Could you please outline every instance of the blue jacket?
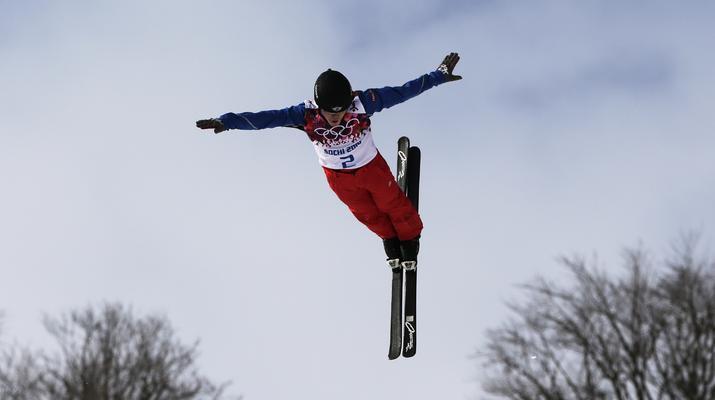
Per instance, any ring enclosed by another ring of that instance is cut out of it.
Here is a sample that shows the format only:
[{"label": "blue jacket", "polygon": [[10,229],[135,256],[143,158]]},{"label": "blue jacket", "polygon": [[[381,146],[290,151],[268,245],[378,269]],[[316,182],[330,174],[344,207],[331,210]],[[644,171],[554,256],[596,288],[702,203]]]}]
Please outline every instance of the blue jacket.
[{"label": "blue jacket", "polygon": [[354,92],[354,97],[339,125],[331,126],[321,113],[317,106],[311,99],[301,104],[281,109],[256,112],[226,113],[219,118],[227,129],[254,130],[278,127],[289,127],[298,128],[304,131],[313,144],[320,164],[327,169],[356,169],[366,165],[379,154],[372,137],[370,116],[376,113],[412,98],[429,89],[445,82],[445,74],[440,71],[433,71],[398,87],[387,87]]},{"label": "blue jacket", "polygon": [[[439,71],[435,71],[410,81],[399,87],[390,87],[376,88],[355,92],[364,107],[366,114],[370,115],[408,100],[427,90],[445,82],[445,75]],[[226,113],[219,118],[227,129],[254,130],[279,127],[297,127],[302,129],[306,123],[306,112],[310,106],[305,102],[297,105],[281,109],[256,112]]]}]

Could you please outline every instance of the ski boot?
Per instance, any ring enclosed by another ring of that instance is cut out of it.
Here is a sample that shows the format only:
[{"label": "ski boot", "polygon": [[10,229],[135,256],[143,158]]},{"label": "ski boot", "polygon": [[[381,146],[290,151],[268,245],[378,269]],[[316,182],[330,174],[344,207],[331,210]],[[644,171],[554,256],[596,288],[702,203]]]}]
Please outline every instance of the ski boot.
[{"label": "ski boot", "polygon": [[383,240],[383,244],[387,258],[387,266],[393,270],[400,267],[400,260],[402,257],[401,243],[397,237]]},{"label": "ski boot", "polygon": [[402,255],[401,264],[403,268],[407,271],[411,271],[416,270],[417,262],[417,256],[419,252],[420,243],[419,242],[420,236],[413,239],[399,242],[400,244]]}]

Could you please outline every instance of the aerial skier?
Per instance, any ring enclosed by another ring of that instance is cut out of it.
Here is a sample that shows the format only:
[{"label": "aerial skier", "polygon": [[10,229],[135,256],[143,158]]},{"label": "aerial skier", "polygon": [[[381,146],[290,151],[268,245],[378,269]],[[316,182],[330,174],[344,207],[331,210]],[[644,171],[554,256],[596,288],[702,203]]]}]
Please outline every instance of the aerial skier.
[{"label": "aerial skier", "polygon": [[436,70],[408,82],[401,86],[368,89],[363,91],[353,91],[349,80],[340,72],[329,69],[319,75],[314,86],[314,98],[297,105],[281,109],[256,112],[226,113],[217,118],[205,119],[196,122],[197,127],[219,133],[230,129],[255,130],[278,127],[293,127],[304,131],[312,142],[331,188],[342,202],[347,205],[356,218],[382,239],[388,260],[416,261],[423,224],[418,212],[399,187],[386,162],[375,146],[372,135],[370,117],[376,113],[412,98],[435,86],[460,79],[453,71],[459,59],[458,53],[449,53]]}]

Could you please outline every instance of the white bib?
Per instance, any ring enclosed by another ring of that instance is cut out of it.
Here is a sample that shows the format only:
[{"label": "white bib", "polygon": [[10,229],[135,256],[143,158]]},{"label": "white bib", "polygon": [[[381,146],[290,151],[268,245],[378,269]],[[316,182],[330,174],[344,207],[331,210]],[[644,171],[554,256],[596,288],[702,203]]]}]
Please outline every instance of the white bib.
[{"label": "white bib", "polygon": [[324,167],[332,169],[353,169],[361,167],[372,161],[378,152],[374,143],[370,127],[370,120],[358,96],[356,96],[347,111],[340,125],[331,127],[323,117],[314,102],[309,100],[305,104],[307,112],[305,131],[311,140],[318,156],[319,162]]}]

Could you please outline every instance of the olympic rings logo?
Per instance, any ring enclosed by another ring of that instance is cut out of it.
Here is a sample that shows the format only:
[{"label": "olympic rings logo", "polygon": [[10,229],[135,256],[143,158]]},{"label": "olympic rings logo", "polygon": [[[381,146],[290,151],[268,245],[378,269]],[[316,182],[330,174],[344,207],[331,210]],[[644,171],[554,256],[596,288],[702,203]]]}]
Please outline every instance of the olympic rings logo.
[{"label": "olympic rings logo", "polygon": [[340,125],[336,126],[329,129],[321,128],[317,128],[313,131],[318,135],[330,140],[334,140],[342,137],[346,137],[350,136],[353,132],[353,128],[359,125],[359,120],[355,118],[350,120],[344,125],[346,126]]}]

